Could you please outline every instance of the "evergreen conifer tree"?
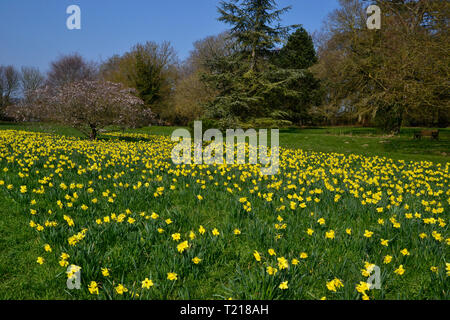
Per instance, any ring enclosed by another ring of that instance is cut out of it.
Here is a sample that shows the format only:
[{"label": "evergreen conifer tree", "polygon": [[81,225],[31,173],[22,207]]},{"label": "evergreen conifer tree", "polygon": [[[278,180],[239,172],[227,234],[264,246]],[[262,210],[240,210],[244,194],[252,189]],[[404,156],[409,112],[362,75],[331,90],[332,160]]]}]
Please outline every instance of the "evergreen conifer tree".
[{"label": "evergreen conifer tree", "polygon": [[229,32],[234,48],[229,55],[208,61],[209,73],[202,76],[205,83],[218,93],[215,99],[206,106],[207,116],[213,119],[220,120],[219,125],[223,127],[235,127],[241,122],[247,122],[257,118],[270,118],[282,116],[282,120],[291,120],[298,122],[307,115],[307,109],[312,100],[307,91],[316,90],[316,83],[311,87],[311,76],[305,70],[279,67],[274,61],[281,43],[289,36],[289,31],[299,26],[281,26],[280,21],[282,14],[288,11],[290,7],[279,9],[275,0],[230,0],[221,2],[218,10],[220,14],[219,20],[231,25]]},{"label": "evergreen conifer tree", "polygon": [[276,64],[280,67],[286,69],[308,69],[319,61],[318,60],[312,38],[304,28],[300,26],[295,32],[290,35],[286,44],[280,51],[276,58],[274,59]]}]

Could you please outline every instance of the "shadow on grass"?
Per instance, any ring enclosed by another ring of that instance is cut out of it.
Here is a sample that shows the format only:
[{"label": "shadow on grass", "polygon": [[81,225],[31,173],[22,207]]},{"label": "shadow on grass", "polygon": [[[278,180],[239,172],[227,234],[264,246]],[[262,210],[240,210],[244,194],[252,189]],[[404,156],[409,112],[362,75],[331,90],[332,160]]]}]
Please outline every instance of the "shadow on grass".
[{"label": "shadow on grass", "polygon": [[[96,139],[99,141],[114,141],[135,142],[149,142],[153,141],[157,138],[155,137],[151,137],[139,136],[139,137],[116,135],[108,135],[102,134]],[[127,132],[118,131],[115,131],[111,132],[107,132],[113,134],[118,133],[123,134],[127,134]]]},{"label": "shadow on grass", "polygon": [[134,142],[151,141],[151,139],[149,139],[141,137],[137,138],[138,137],[119,136],[107,136],[103,135],[97,138],[98,142],[99,141],[111,142],[109,141],[119,141],[130,142]]},{"label": "shadow on grass", "polygon": [[313,134],[336,135],[354,135],[358,136],[371,135],[379,135],[383,133],[380,130],[375,128],[366,128],[360,127],[362,128],[348,127],[306,127],[302,128],[294,127],[286,128],[280,129],[280,133],[298,133],[296,134],[304,133]]},{"label": "shadow on grass", "polygon": [[5,126],[19,126],[19,125],[23,126],[23,123],[15,122],[4,121],[0,121],[0,125]]}]

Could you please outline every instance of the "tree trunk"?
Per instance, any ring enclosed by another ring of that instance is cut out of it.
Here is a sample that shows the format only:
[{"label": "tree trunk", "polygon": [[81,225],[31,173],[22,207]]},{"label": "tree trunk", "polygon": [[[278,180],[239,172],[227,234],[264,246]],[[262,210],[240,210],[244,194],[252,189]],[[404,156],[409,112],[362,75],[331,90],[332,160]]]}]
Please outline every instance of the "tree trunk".
[{"label": "tree trunk", "polygon": [[96,129],[95,125],[90,124],[91,131],[90,136],[90,140],[96,140],[97,138],[97,127]]},{"label": "tree trunk", "polygon": [[252,71],[254,71],[255,66],[256,62],[256,51],[254,47],[252,50],[251,64],[250,69]]},{"label": "tree trunk", "polygon": [[391,132],[393,135],[397,135],[400,133],[403,120],[403,111],[404,109],[402,105],[398,104],[394,106],[390,116],[391,117],[390,121],[391,127],[390,125]]}]

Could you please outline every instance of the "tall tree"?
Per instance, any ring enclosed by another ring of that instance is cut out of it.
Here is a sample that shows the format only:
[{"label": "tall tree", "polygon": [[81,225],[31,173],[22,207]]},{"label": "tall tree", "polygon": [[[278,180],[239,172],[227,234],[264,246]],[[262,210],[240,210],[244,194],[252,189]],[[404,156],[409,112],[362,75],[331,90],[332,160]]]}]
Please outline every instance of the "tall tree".
[{"label": "tall tree", "polygon": [[[287,113],[287,119],[298,124],[304,124],[309,121],[312,121],[311,110],[321,104],[323,93],[321,89],[320,81],[313,75],[309,69],[318,62],[318,59],[312,38],[309,34],[303,27],[299,27],[293,33],[289,35],[287,42],[277,53],[273,55],[273,63],[280,68],[285,69],[295,69],[302,73],[302,77],[298,78],[290,83],[291,95],[279,95],[276,99],[283,101],[283,111]],[[295,95],[292,97],[292,92]]]},{"label": "tall tree", "polygon": [[232,51],[229,55],[212,60],[207,65],[214,73],[204,75],[204,80],[210,87],[218,92],[213,102],[208,105],[207,110],[209,117],[219,119],[227,125],[260,117],[270,117],[281,115],[280,110],[288,112],[292,105],[300,102],[302,94],[299,90],[307,77],[305,70],[283,69],[272,63],[271,58],[276,50],[288,36],[290,30],[296,26],[288,26],[282,27],[280,23],[281,15],[288,11],[290,7],[278,9],[276,2],[272,0],[232,0],[228,2],[222,2],[218,9],[220,14],[219,20],[230,24],[229,36],[235,41],[237,50]]},{"label": "tall tree", "polygon": [[235,40],[230,35],[228,32],[223,32],[217,35],[208,36],[203,39],[193,42],[194,49],[191,51],[189,56],[184,63],[185,71],[189,73],[194,73],[199,71],[214,72],[211,68],[209,62],[216,60],[220,58],[227,57],[238,51],[238,46]]},{"label": "tall tree", "polygon": [[[410,118],[420,119],[423,124],[436,125],[440,121],[441,115],[449,113],[449,89],[448,78],[450,62],[448,54],[449,49],[448,34],[448,20],[450,4],[446,1],[433,0],[425,1],[399,0],[370,1],[340,0],[341,7],[331,14],[326,30],[326,39],[320,46],[319,54],[321,63],[317,69],[320,76],[327,85],[329,102],[336,105],[336,110],[341,110],[342,106],[349,105],[356,109],[356,114],[360,120],[372,120],[387,132],[398,133],[405,119]],[[382,10],[382,25],[380,30],[369,30],[366,25],[365,7],[371,4],[377,4]]]},{"label": "tall tree", "polygon": [[2,116],[4,107],[5,107],[12,103],[12,98],[19,92],[20,86],[20,73],[12,66],[0,66],[0,116]]},{"label": "tall tree", "polygon": [[20,78],[21,86],[23,94],[25,100],[28,101],[32,100],[34,91],[38,89],[44,85],[45,79],[41,72],[40,72],[38,68],[32,67],[21,67],[21,74]]},{"label": "tall tree", "polygon": [[307,69],[309,68],[318,62],[316,51],[314,45],[312,38],[304,28],[300,26],[295,32],[290,35],[286,44],[274,58],[274,63],[280,67],[286,69]]},{"label": "tall tree", "polygon": [[177,76],[177,58],[174,50],[168,41],[161,44],[153,42],[147,42],[143,44],[137,44],[128,52],[121,56],[113,56],[100,67],[101,74],[105,80],[121,83],[127,87],[136,89],[138,95],[150,109],[160,117],[167,113],[168,105],[173,92]]},{"label": "tall tree", "polygon": [[189,56],[180,67],[178,80],[177,81],[174,96],[174,107],[172,113],[172,122],[187,125],[192,121],[203,118],[205,110],[205,106],[213,100],[216,96],[217,92],[207,87],[201,80],[201,74],[211,74],[216,71],[209,67],[209,62],[228,56],[235,51],[233,40],[225,32],[218,35],[210,36],[193,43],[194,47]]},{"label": "tall tree", "polygon": [[230,35],[235,38],[240,47],[244,49],[243,53],[249,60],[249,69],[254,70],[259,62],[266,57],[269,52],[278,44],[282,42],[283,37],[287,35],[292,26],[283,27],[278,23],[281,19],[281,15],[290,10],[291,6],[280,9],[278,8],[275,0],[232,0],[228,2],[222,1],[218,9],[220,16],[218,20],[231,25]]},{"label": "tall tree", "polygon": [[85,60],[82,56],[77,53],[66,55],[61,56],[50,64],[50,69],[47,75],[47,84],[53,87],[61,86],[71,82],[79,81],[84,80],[94,80],[97,76],[98,72],[98,68],[93,62],[89,62]]}]

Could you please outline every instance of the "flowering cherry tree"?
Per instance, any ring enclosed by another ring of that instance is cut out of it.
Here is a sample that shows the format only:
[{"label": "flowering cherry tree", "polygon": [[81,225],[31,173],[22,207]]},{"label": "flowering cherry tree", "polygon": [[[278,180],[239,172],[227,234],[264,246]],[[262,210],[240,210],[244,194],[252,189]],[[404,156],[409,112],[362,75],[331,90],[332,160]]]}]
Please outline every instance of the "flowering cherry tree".
[{"label": "flowering cherry tree", "polygon": [[100,80],[83,80],[69,83],[59,87],[47,87],[35,91],[34,98],[30,104],[19,107],[11,108],[8,113],[18,119],[24,120],[29,119],[38,119],[42,121],[50,121],[74,127],[87,135],[93,140],[97,138],[98,130],[109,125],[118,125],[122,127],[136,127],[142,125],[148,125],[154,114],[149,109],[144,107],[144,102],[133,94],[133,89],[124,88],[121,84]]}]

